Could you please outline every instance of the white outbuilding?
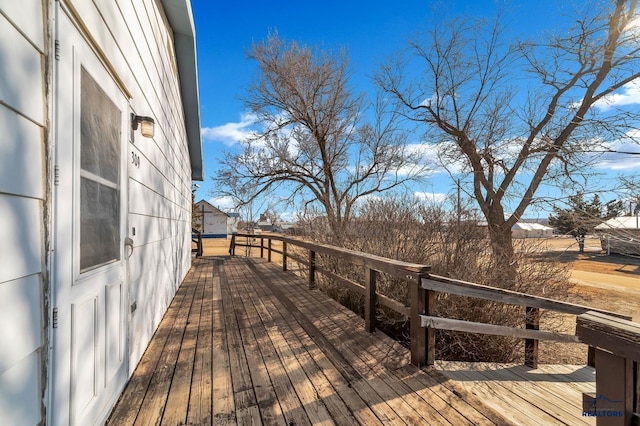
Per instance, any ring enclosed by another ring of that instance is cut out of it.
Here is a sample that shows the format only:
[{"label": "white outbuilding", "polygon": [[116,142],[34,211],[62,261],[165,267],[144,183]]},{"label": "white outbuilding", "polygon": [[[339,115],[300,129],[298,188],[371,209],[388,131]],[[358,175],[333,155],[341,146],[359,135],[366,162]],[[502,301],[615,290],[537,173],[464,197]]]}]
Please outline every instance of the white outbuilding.
[{"label": "white outbuilding", "polygon": [[229,225],[233,220],[228,214],[222,211],[205,200],[202,200],[196,203],[196,209],[194,213],[194,221],[198,226],[203,238],[226,238],[229,230]]},{"label": "white outbuilding", "polygon": [[519,222],[512,226],[512,234],[513,238],[549,238],[553,237],[553,228],[542,224],[529,222]]},{"label": "white outbuilding", "polygon": [[594,227],[601,240],[602,249],[610,253],[640,255],[640,218],[637,216],[623,216],[610,219]]}]

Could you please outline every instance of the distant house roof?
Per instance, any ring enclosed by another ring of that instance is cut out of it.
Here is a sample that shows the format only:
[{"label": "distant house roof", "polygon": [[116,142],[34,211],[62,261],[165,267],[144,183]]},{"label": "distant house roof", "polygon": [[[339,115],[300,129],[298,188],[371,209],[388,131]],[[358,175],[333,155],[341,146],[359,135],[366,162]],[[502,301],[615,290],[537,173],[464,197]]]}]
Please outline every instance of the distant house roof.
[{"label": "distant house roof", "polygon": [[554,229],[551,227],[537,223],[518,222],[514,226],[513,224],[512,230],[538,231],[549,231]]},{"label": "distant house roof", "polygon": [[190,0],[162,0],[162,5],[174,33],[174,47],[180,83],[180,88],[185,119],[185,123],[191,164],[191,180],[203,181],[203,168],[198,91],[198,83],[195,40],[195,33]]},{"label": "distant house roof", "polygon": [[206,211],[211,213],[218,214],[218,213],[227,216],[231,216],[211,204],[205,200],[200,200],[195,204],[197,208],[201,208],[203,205],[206,209]]},{"label": "distant house roof", "polygon": [[636,216],[622,216],[620,217],[612,218],[594,227],[597,230],[601,230],[624,229],[640,229],[639,225],[640,219]]}]

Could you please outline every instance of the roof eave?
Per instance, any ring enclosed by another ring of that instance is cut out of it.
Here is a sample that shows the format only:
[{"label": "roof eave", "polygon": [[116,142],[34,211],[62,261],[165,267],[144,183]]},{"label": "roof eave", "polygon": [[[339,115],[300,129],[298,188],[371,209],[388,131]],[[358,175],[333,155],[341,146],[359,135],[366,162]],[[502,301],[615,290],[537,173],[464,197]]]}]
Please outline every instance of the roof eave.
[{"label": "roof eave", "polygon": [[174,46],[178,71],[185,123],[191,166],[192,180],[203,181],[203,162],[200,123],[198,85],[195,32],[191,7],[189,0],[162,0],[163,7],[174,34]]}]

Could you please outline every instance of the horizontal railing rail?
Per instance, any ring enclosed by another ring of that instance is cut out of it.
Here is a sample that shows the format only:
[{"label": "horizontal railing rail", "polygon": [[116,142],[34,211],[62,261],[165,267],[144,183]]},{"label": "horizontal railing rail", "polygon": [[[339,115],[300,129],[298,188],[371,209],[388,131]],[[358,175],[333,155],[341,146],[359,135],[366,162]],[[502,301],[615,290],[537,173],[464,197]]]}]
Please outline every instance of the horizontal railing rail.
[{"label": "horizontal railing rail", "polygon": [[[525,364],[533,368],[538,366],[539,340],[562,342],[580,342],[580,339],[573,334],[568,334],[544,331],[539,331],[540,309],[566,314],[579,315],[589,311],[596,311],[605,314],[626,319],[631,317],[608,311],[520,292],[453,279],[431,274],[422,280],[422,287],[428,291],[433,291],[521,306],[525,306],[525,328],[495,326],[490,324],[474,323],[458,320],[445,320],[431,321],[427,318],[423,318],[423,324],[428,327],[436,329],[525,338]],[[588,364],[593,366],[594,348],[590,346],[588,352]]]},{"label": "horizontal railing rail", "polygon": [[[315,286],[316,274],[320,273],[365,297],[364,313],[366,330],[372,332],[376,326],[376,304],[384,306],[409,318],[411,359],[415,365],[432,365],[435,361],[435,329],[514,337],[525,340],[525,364],[533,368],[538,366],[539,340],[578,343],[583,342],[578,335],[540,330],[540,309],[566,314],[579,315],[592,311],[628,320],[630,317],[603,310],[505,289],[472,283],[431,274],[429,266],[399,261],[356,251],[280,235],[264,235],[237,234],[231,241],[230,253],[234,254],[236,246],[259,248],[261,258],[267,249],[268,262],[272,260],[272,252],[282,255],[282,268],[286,271],[289,258],[309,268],[308,280],[310,289]],[[524,328],[512,327],[445,318],[436,316],[436,293],[444,293],[525,307]],[[409,306],[376,292],[376,275],[379,271],[407,282],[409,286]],[[316,254],[338,258],[364,268],[364,285],[360,284],[317,265]],[[287,246],[295,246],[308,251],[306,259],[297,252],[291,252]],[[594,348],[589,346],[589,364],[593,365]],[[277,251],[271,241],[281,241],[282,249]],[[245,238],[245,242],[239,241],[237,237]]]}]

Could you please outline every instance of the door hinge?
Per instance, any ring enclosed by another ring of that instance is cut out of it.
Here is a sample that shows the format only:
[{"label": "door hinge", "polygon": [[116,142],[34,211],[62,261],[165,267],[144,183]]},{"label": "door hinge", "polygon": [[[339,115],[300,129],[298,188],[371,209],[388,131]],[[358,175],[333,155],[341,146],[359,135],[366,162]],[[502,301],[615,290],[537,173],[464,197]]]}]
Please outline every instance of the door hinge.
[{"label": "door hinge", "polygon": [[59,166],[55,165],[54,168],[54,186],[58,186],[59,185],[59,181],[60,171]]},{"label": "door hinge", "polygon": [[58,326],[58,308],[54,308],[53,310],[52,317],[52,328],[56,329]]},{"label": "door hinge", "polygon": [[58,60],[60,59],[60,42],[59,40],[55,40],[55,59]]}]

